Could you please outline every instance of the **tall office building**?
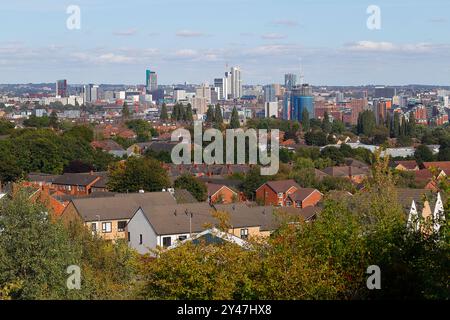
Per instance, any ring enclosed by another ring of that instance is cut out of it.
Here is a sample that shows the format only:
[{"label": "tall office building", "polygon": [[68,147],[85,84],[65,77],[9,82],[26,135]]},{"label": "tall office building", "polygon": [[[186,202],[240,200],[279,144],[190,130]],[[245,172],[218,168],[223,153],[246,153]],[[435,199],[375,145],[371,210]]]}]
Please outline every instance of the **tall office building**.
[{"label": "tall office building", "polygon": [[297,85],[297,75],[290,73],[289,74],[285,74],[285,85],[286,89],[290,91],[291,90]]},{"label": "tall office building", "polygon": [[84,103],[90,103],[92,101],[91,96],[91,91],[93,87],[93,84],[83,85],[83,99]]},{"label": "tall office building", "polygon": [[264,93],[264,102],[277,102],[277,94],[275,85],[265,85],[263,89]]},{"label": "tall office building", "polygon": [[196,93],[195,97],[198,98],[202,98],[206,99],[207,103],[210,103],[211,101],[211,88],[206,84],[202,84],[200,87],[196,88]]},{"label": "tall office building", "polygon": [[228,79],[226,77],[224,78],[218,78],[214,79],[214,87],[219,89],[219,94],[218,99],[221,100],[226,100],[228,99],[229,89],[228,83],[229,83]]},{"label": "tall office building", "polygon": [[57,80],[56,83],[56,96],[59,97],[68,97],[68,91],[67,84],[67,80],[63,79],[64,80]]},{"label": "tall office building", "polygon": [[100,97],[99,86],[97,85],[93,85],[91,89],[91,102],[95,102],[100,99]]},{"label": "tall office building", "polygon": [[383,87],[376,87],[375,89],[374,98],[381,98],[392,99],[396,94],[396,90],[395,88]]},{"label": "tall office building", "polygon": [[157,76],[156,72],[150,70],[146,70],[146,89],[147,93],[150,93],[156,91],[158,88],[157,80]]},{"label": "tall office building", "polygon": [[314,118],[314,99],[312,91],[312,87],[307,84],[303,84],[292,89],[290,100],[290,119],[295,120],[302,121],[303,110],[306,109],[309,114],[309,118]]},{"label": "tall office building", "polygon": [[233,99],[237,99],[241,98],[242,94],[242,88],[241,71],[239,67],[232,67],[231,70],[231,94]]}]

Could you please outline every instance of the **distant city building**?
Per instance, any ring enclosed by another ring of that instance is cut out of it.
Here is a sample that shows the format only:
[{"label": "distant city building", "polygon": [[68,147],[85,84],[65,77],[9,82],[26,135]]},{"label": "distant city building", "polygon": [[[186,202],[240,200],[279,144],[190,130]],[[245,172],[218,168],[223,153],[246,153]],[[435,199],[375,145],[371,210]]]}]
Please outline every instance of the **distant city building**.
[{"label": "distant city building", "polygon": [[93,87],[93,84],[83,85],[83,99],[84,103],[88,103],[92,102],[91,95],[91,91]]},{"label": "distant city building", "polygon": [[386,121],[387,115],[390,111],[392,108],[392,101],[389,99],[379,99],[381,100],[376,100],[374,103],[374,111],[376,119],[377,124],[382,124]]},{"label": "distant city building", "polygon": [[67,80],[63,79],[65,80],[57,80],[56,85],[56,96],[59,97],[67,97],[68,95],[68,91]]},{"label": "distant city building", "polygon": [[290,120],[291,118],[291,91],[287,91],[286,93],[285,91],[283,102],[283,113],[282,118],[285,120]]},{"label": "distant city building", "polygon": [[290,74],[285,74],[285,86],[287,90],[292,90],[297,84],[297,76],[296,74],[288,73]]},{"label": "distant city building", "polygon": [[278,102],[267,102],[263,105],[265,105],[265,117],[267,118],[274,117],[278,118]]},{"label": "distant city building", "polygon": [[192,108],[196,110],[197,112],[197,114],[206,114],[208,106],[208,102],[207,102],[206,98],[200,97],[194,97],[192,100]]},{"label": "distant city building", "polygon": [[276,89],[274,85],[266,85],[263,90],[264,92],[264,102],[276,102],[277,100]]},{"label": "distant city building", "polygon": [[175,87],[173,96],[175,101],[178,102],[184,100],[186,100],[186,91],[183,89],[176,88]]},{"label": "distant city building", "polygon": [[230,82],[228,78],[226,77],[224,78],[218,78],[214,79],[214,87],[219,89],[219,100],[227,100],[230,92],[229,85]]},{"label": "distant city building", "polygon": [[231,70],[231,94],[233,99],[237,99],[241,98],[242,94],[242,86],[241,71],[239,67],[232,67]]},{"label": "distant city building", "polygon": [[374,98],[381,98],[392,99],[396,94],[396,90],[395,88],[383,87],[376,87],[375,89]]},{"label": "distant city building", "polygon": [[147,93],[151,93],[157,90],[158,88],[157,80],[157,76],[156,72],[150,70],[146,70],[146,89]]},{"label": "distant city building", "polygon": [[312,87],[307,84],[303,84],[294,88],[291,93],[290,110],[291,108],[290,115],[290,119],[295,120],[302,121],[303,110],[307,110],[309,114],[309,118],[314,118],[314,99],[312,91]]},{"label": "distant city building", "polygon": [[91,102],[97,102],[95,101],[99,100],[99,94],[100,96],[99,87],[98,85],[93,85],[91,89]]},{"label": "distant city building", "polygon": [[202,98],[206,99],[206,102],[209,103],[211,102],[211,88],[206,84],[202,84],[200,87],[196,88],[196,98]]},{"label": "distant city building", "polygon": [[336,102],[341,103],[339,102],[344,102],[344,93],[342,92],[337,92],[336,95]]}]

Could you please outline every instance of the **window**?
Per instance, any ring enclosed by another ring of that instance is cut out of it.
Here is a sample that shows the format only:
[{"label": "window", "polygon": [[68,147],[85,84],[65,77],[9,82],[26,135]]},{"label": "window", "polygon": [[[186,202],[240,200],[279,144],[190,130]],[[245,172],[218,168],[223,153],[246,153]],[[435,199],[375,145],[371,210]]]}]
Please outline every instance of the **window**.
[{"label": "window", "polygon": [[278,197],[281,198],[283,197],[283,193],[278,193]]},{"label": "window", "polygon": [[171,246],[171,237],[164,237],[163,240],[163,245],[164,247],[168,247]]},{"label": "window", "polygon": [[240,237],[243,239],[248,239],[248,229],[241,229],[240,232]]},{"label": "window", "polygon": [[178,239],[179,241],[183,241],[187,239],[187,236],[179,236]]},{"label": "window", "polygon": [[110,222],[103,222],[102,225],[102,232],[105,233],[110,233],[112,230],[112,223]]},{"label": "window", "polygon": [[127,236],[128,242],[130,242],[131,238],[130,232],[129,231]]},{"label": "window", "polygon": [[290,207],[292,203],[289,201],[287,201],[286,204],[287,207]]},{"label": "window", "polygon": [[139,244],[142,245],[143,243],[143,237],[141,233],[140,235],[140,239]]},{"label": "window", "polygon": [[121,232],[125,231],[126,225],[127,225],[127,221],[118,221],[118,231]]},{"label": "window", "polygon": [[96,232],[97,230],[97,224],[95,223],[91,223],[91,230],[92,232]]}]

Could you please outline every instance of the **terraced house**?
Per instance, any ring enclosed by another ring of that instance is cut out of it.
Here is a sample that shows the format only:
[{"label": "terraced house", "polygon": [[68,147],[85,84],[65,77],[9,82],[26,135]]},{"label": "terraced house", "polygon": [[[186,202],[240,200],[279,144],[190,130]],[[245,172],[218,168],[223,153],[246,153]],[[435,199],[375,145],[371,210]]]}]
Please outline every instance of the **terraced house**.
[{"label": "terraced house", "polygon": [[289,180],[273,181],[268,182],[259,187],[256,191],[256,201],[264,205],[270,205],[284,207],[288,207],[292,206],[298,208],[304,208],[310,206],[314,206],[322,199],[323,195],[317,189],[311,188],[301,188],[294,180],[290,179]]},{"label": "terraced house", "polygon": [[151,192],[153,193],[133,194],[117,194],[113,196],[92,198],[80,198],[72,200],[62,214],[61,217],[64,223],[70,223],[76,220],[80,221],[86,225],[92,232],[97,234],[105,240],[127,239],[126,225],[139,207],[144,206],[173,205],[177,203],[175,197],[169,192]]},{"label": "terraced house", "polygon": [[128,223],[127,228],[129,239],[129,245],[140,253],[145,254],[158,247],[169,248],[177,243],[193,237],[217,225],[218,221],[212,214],[219,211],[228,215],[230,225],[227,233],[235,237],[245,240],[258,238],[263,239],[269,236],[279,225],[280,221],[275,214],[277,210],[285,212],[290,216],[309,221],[314,219],[319,210],[313,206],[305,209],[287,208],[275,208],[271,206],[259,206],[251,207],[244,204],[217,205],[212,206],[205,203],[167,205],[161,206],[143,205],[137,210]]}]

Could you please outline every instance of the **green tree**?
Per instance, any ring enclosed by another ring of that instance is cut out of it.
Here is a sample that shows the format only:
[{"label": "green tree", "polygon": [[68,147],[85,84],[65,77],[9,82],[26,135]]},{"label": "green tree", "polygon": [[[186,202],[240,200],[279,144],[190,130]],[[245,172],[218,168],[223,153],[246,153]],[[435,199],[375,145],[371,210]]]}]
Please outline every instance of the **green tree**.
[{"label": "green tree", "polygon": [[231,129],[235,129],[240,128],[240,122],[238,114],[236,107],[235,108],[234,106],[231,114],[230,123],[230,127]]},{"label": "green tree", "polygon": [[165,103],[163,103],[161,109],[160,115],[160,119],[164,121],[168,120],[168,114],[167,107]]},{"label": "green tree", "polygon": [[321,131],[310,131],[305,134],[305,141],[307,145],[322,146],[326,145],[327,143],[327,136],[325,132]]},{"label": "green tree", "polygon": [[7,135],[13,132],[15,127],[14,124],[8,121],[1,119],[0,120],[0,135]]},{"label": "green tree", "polygon": [[109,177],[108,186],[109,190],[116,192],[137,192],[140,190],[151,192],[152,191],[159,191],[170,186],[170,183],[167,175],[167,171],[163,168],[160,162],[154,159],[145,157],[130,157],[124,162],[115,163],[109,170]]},{"label": "green tree", "polygon": [[256,166],[252,167],[246,175],[241,187],[241,188],[245,195],[248,199],[255,200],[255,194],[257,189],[263,184],[268,181],[268,177],[266,176],[262,176],[260,173],[260,168]]},{"label": "green tree", "polygon": [[66,270],[68,266],[76,264],[76,257],[70,245],[70,241],[61,224],[50,222],[50,216],[42,205],[29,203],[29,194],[23,190],[15,194],[12,200],[2,201],[0,209],[1,218],[0,223],[0,253],[0,286],[7,284],[18,284],[17,288],[10,293],[10,297],[14,299],[65,299],[68,295],[68,290],[65,285],[67,277]]},{"label": "green tree", "polygon": [[363,134],[367,136],[371,136],[374,129],[375,129],[376,125],[376,121],[375,116],[373,112],[369,110],[365,110],[358,115],[357,128],[357,134]]},{"label": "green tree", "polygon": [[214,112],[214,121],[216,126],[219,127],[223,124],[223,121],[222,110],[219,104],[216,104]]},{"label": "green tree", "polygon": [[401,129],[400,116],[398,112],[396,112],[394,113],[393,126],[393,136],[397,138],[398,137],[399,137],[401,133]]},{"label": "green tree", "polygon": [[322,122],[322,130],[326,133],[330,133],[331,131],[331,124],[329,116],[327,111],[325,111],[324,116]]},{"label": "green tree", "polygon": [[124,102],[122,110],[122,117],[126,119],[127,118],[129,118],[130,114],[130,110],[127,103],[125,102]]},{"label": "green tree", "polygon": [[210,123],[214,123],[215,119],[215,114],[214,107],[211,105],[209,105],[207,111],[206,118],[206,122],[212,124]]},{"label": "green tree", "polygon": [[56,129],[57,127],[58,129],[58,119],[56,111],[53,110],[51,114],[50,113],[49,122],[49,126]]},{"label": "green tree", "polygon": [[439,152],[437,157],[438,161],[450,161],[450,136],[448,136],[440,138],[439,142],[440,146]]},{"label": "green tree", "polygon": [[407,132],[408,136],[413,137],[417,136],[416,135],[416,122],[414,112],[410,112],[409,117]]},{"label": "green tree", "polygon": [[434,156],[430,148],[425,145],[422,144],[417,147],[414,153],[414,157],[418,163],[429,162],[434,160]]},{"label": "green tree", "polygon": [[186,121],[191,122],[193,121],[193,114],[192,107],[190,103],[188,103],[186,110],[186,116],[185,114]]},{"label": "green tree", "polygon": [[329,158],[337,165],[343,164],[345,160],[343,155],[339,148],[334,147],[330,146],[331,147],[325,147],[321,152],[321,157],[325,158]]},{"label": "green tree", "polygon": [[302,112],[302,120],[301,125],[302,123],[302,128],[303,132],[308,132],[310,129],[310,122],[309,113],[307,109],[305,107]]},{"label": "green tree", "polygon": [[208,195],[207,192],[207,188],[205,184],[191,175],[189,174],[184,174],[176,179],[174,184],[175,188],[188,190],[198,201],[204,201],[206,200]]}]

